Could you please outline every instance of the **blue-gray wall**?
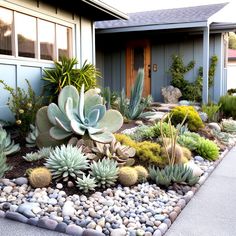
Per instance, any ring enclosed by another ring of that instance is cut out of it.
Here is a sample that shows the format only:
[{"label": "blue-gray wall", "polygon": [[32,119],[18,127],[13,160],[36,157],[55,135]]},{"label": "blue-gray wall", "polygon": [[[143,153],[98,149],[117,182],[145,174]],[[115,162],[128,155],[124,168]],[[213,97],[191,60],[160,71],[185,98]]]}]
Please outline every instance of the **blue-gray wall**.
[{"label": "blue-gray wall", "polygon": [[[151,64],[157,64],[158,68],[157,72],[152,71],[151,82],[151,93],[155,101],[163,102],[163,98],[161,94],[161,88],[170,85],[171,76],[167,73],[172,62],[172,55],[177,54],[182,56],[185,64],[189,63],[191,60],[195,60],[196,64],[193,70],[187,73],[185,79],[192,82],[196,79],[198,72],[198,68],[202,66],[203,44],[202,36],[198,35],[178,34],[162,34],[158,35],[157,33],[143,36],[139,36],[132,38],[150,38],[151,44]],[[109,35],[97,35],[96,42],[96,53],[97,57],[96,59],[97,67],[102,71],[104,79],[104,85],[109,86],[114,90],[119,90],[123,87],[125,87],[125,77],[126,73],[125,64],[125,43],[127,36]],[[209,92],[211,100],[217,102],[220,96],[224,94],[223,83],[224,85],[223,66],[224,57],[223,42],[223,38],[221,33],[217,34],[211,35],[210,40],[210,57],[214,55],[218,56],[218,62],[216,70],[215,82],[213,88],[211,88]],[[112,42],[112,46],[108,46],[108,42]]]}]

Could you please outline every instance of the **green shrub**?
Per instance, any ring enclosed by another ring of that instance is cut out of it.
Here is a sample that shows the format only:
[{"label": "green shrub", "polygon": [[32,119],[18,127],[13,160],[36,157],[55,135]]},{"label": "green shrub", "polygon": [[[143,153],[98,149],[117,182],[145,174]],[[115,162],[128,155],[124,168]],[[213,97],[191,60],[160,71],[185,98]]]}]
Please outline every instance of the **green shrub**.
[{"label": "green shrub", "polygon": [[178,124],[182,122],[186,115],[187,113],[187,117],[185,121],[188,125],[189,130],[192,131],[196,131],[204,126],[202,121],[197,111],[191,106],[176,106],[171,112],[171,120],[172,124],[176,126]]},{"label": "green shrub", "polygon": [[223,114],[224,117],[228,118],[233,117],[231,118],[236,119],[236,96],[226,95],[221,97],[220,98],[219,103],[217,104],[221,104],[220,110]]},{"label": "green shrub", "polygon": [[236,94],[236,88],[232,88],[228,90],[227,89],[227,94],[230,95],[234,94],[235,92]]},{"label": "green shrub", "polygon": [[198,144],[196,151],[196,152],[200,155],[205,159],[212,161],[214,161],[218,159],[219,157],[219,149],[217,145],[212,141],[207,139],[203,139],[203,137]]},{"label": "green shrub", "polygon": [[208,117],[208,121],[211,122],[217,122],[219,118],[219,113],[218,113],[221,106],[221,105],[214,104],[211,104],[207,105],[202,105],[202,111],[206,113]]},{"label": "green shrub", "polygon": [[17,86],[16,90],[15,90],[9,86],[2,80],[0,80],[0,83],[3,84],[5,90],[9,92],[11,96],[9,97],[7,105],[8,105],[15,118],[17,126],[19,127],[20,134],[25,137],[30,130],[30,124],[34,124],[35,122],[36,114],[39,108],[43,105],[42,102],[43,98],[36,95],[30,84],[28,80],[26,80],[28,87],[27,91]]}]

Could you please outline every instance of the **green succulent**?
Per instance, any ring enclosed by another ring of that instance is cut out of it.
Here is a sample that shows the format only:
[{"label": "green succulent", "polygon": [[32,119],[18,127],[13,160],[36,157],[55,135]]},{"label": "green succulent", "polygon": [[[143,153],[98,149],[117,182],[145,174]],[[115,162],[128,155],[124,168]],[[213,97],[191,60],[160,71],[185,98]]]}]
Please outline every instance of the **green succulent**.
[{"label": "green succulent", "polygon": [[162,123],[161,125],[161,121],[157,122],[152,128],[153,128],[154,136],[157,137],[161,136],[161,127],[162,129],[163,136],[164,134],[167,137],[171,137],[171,128],[174,135],[176,132],[176,130],[174,126],[172,124],[171,126],[166,122],[162,122]]},{"label": "green succulent", "polygon": [[224,131],[230,133],[236,133],[236,121],[231,118],[229,119],[222,119],[221,125],[223,130]]},{"label": "green succulent", "polygon": [[38,154],[42,157],[47,158],[51,155],[50,154],[53,150],[53,148],[51,147],[44,147],[39,149]]},{"label": "green succulent", "polygon": [[6,155],[4,152],[0,151],[0,178],[4,177],[4,174],[12,168],[7,164],[7,160]]},{"label": "green succulent", "polygon": [[214,129],[213,128],[212,132],[214,136],[215,137],[223,144],[229,146],[234,145],[235,141],[235,139],[236,137],[233,135],[229,133],[225,132],[221,132]]},{"label": "green succulent", "polygon": [[82,178],[79,178],[78,176],[76,183],[77,183],[77,187],[79,187],[79,189],[86,193],[90,191],[94,191],[97,186],[96,183],[95,178],[90,177],[90,175],[86,176],[83,174]]},{"label": "green succulent", "polygon": [[89,162],[86,156],[82,153],[81,149],[79,149],[70,145],[65,146],[65,145],[60,146],[62,147],[57,147],[51,152],[49,157],[46,161],[45,166],[51,171],[53,179],[58,179],[58,180],[62,179],[66,181],[71,177],[75,179],[83,174],[83,171],[89,168],[88,162]]},{"label": "green succulent", "polygon": [[152,126],[143,125],[138,127],[137,127],[134,133],[130,134],[129,136],[134,140],[139,142],[144,140],[151,139],[155,136],[155,134],[154,130]]},{"label": "green succulent", "polygon": [[177,140],[178,143],[182,146],[187,148],[192,151],[196,150],[198,146],[198,144],[202,138],[199,134],[192,132],[186,131],[188,132],[184,132],[184,134],[180,135]]},{"label": "green succulent", "polygon": [[22,156],[24,160],[26,160],[28,162],[32,162],[37,161],[43,158],[38,152],[30,152],[32,153],[28,153],[24,156]]},{"label": "green succulent", "polygon": [[125,165],[128,161],[130,162],[131,157],[134,157],[135,155],[136,150],[132,147],[131,147],[124,145],[114,139],[113,140],[110,144],[105,144],[97,142],[96,142],[94,147],[92,147],[92,151],[96,154],[97,158],[101,158],[105,157],[116,160],[118,162],[119,166]]},{"label": "green succulent", "polygon": [[91,168],[91,172],[90,173],[95,179],[97,183],[98,187],[103,187],[101,188],[109,187],[113,186],[117,180],[119,171],[119,168],[117,167],[118,163],[116,161],[109,159],[102,159],[104,160],[100,160],[97,162],[93,161],[93,162],[90,167]]},{"label": "green succulent", "polygon": [[187,123],[185,125],[181,126],[181,124],[177,124],[176,128],[178,131],[178,135],[182,135],[186,133],[186,132],[190,132],[189,131]]},{"label": "green succulent", "polygon": [[212,141],[207,139],[203,139],[203,137],[198,144],[196,151],[199,155],[200,155],[205,159],[212,161],[214,161],[218,159],[219,157],[219,147]]},{"label": "green succulent", "polygon": [[15,144],[14,140],[11,140],[11,136],[9,133],[8,135],[5,129],[3,129],[0,125],[0,152],[3,152],[6,156],[12,154],[13,154],[19,151],[20,149],[20,148],[19,144]]},{"label": "green succulent", "polygon": [[26,147],[35,147],[36,145],[36,140],[39,134],[37,127],[31,124],[30,125],[30,131],[25,139],[26,139],[27,145],[26,143]]},{"label": "green succulent", "polygon": [[[58,105],[52,103],[47,107],[40,109],[37,114],[36,122],[40,132],[37,142],[43,146],[51,145],[52,141],[51,140],[64,140],[74,134],[84,136],[82,135],[88,134],[91,139],[103,143],[108,143],[112,141],[114,137],[112,133],[120,129],[123,123],[123,117],[118,111],[110,109],[111,110],[106,111],[105,105],[103,105],[102,97],[98,94],[95,89],[91,89],[84,93],[84,86],[81,87],[80,95],[74,86],[68,85],[61,90],[58,99]],[[49,135],[51,143],[44,137]]]},{"label": "green succulent", "polygon": [[191,168],[188,167],[183,164],[176,164],[174,165],[167,165],[164,169],[160,169],[157,167],[151,166],[153,167],[149,167],[149,174],[151,179],[156,182],[157,185],[161,185],[167,187],[172,184],[175,183],[185,183],[191,186],[197,183],[199,179],[199,177],[197,177],[193,176],[193,172]]}]

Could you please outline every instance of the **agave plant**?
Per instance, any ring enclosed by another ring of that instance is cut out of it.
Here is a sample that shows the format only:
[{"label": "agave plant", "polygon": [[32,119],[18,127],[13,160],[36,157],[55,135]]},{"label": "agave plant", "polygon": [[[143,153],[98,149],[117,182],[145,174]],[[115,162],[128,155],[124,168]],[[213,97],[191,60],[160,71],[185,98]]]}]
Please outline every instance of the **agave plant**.
[{"label": "agave plant", "polygon": [[60,146],[62,147],[57,147],[51,152],[49,157],[46,161],[45,165],[51,172],[54,179],[58,179],[58,180],[62,179],[66,181],[71,177],[75,179],[83,174],[83,171],[89,168],[88,164],[88,160],[86,156],[81,152],[81,149],[76,148],[78,147],[73,147],[70,145],[65,146],[65,145]]},{"label": "agave plant", "polygon": [[[96,142],[95,145],[96,146],[92,148],[92,151],[96,154],[97,158],[99,158],[108,157],[108,158],[116,160],[118,162],[119,166],[125,165],[128,161],[129,163],[131,162],[130,157],[134,157],[136,150],[132,147],[128,147],[130,146],[123,145],[115,139],[113,139],[113,141],[109,144],[105,144]],[[135,162],[133,159],[133,163]]]},{"label": "agave plant", "polygon": [[91,165],[91,170],[90,174],[94,177],[97,183],[98,187],[103,187],[101,188],[109,187],[113,186],[115,183],[118,177],[118,174],[119,170],[117,166],[117,162],[113,160],[109,159],[102,159],[104,160],[100,160],[97,162],[93,161],[93,162]]},{"label": "agave plant", "polygon": [[7,165],[6,160],[7,162],[6,156],[4,152],[0,151],[0,178],[2,178],[7,171],[11,169],[11,167]]},{"label": "agave plant", "polygon": [[86,193],[90,191],[91,191],[95,190],[96,184],[95,178],[90,177],[90,175],[86,176],[83,173],[83,175],[80,179],[78,176],[76,183],[77,183],[77,187],[79,187],[79,189]]},{"label": "agave plant", "polygon": [[[65,86],[62,90],[58,98],[58,106],[54,103],[52,103],[47,107],[40,109],[37,114],[36,122],[40,132],[38,139],[38,144],[44,146],[51,145],[54,140],[62,141],[74,134],[83,136],[88,134],[91,139],[103,143],[108,143],[112,141],[114,137],[112,133],[120,129],[123,123],[123,117],[118,111],[110,109],[111,110],[106,111],[105,105],[102,104],[102,97],[97,94],[96,90],[92,89],[84,93],[84,86],[81,87],[80,95],[74,86]],[[45,136],[49,135],[52,142],[45,141]]]},{"label": "agave plant", "polygon": [[17,152],[21,149],[20,148],[19,144],[15,144],[14,140],[11,140],[11,136],[9,133],[8,135],[5,129],[3,129],[0,125],[0,152],[3,152],[6,156]]},{"label": "agave plant", "polygon": [[36,145],[36,138],[37,138],[39,133],[37,127],[32,124],[30,124],[30,131],[25,139],[26,139],[26,143],[27,141],[26,147],[35,147]]}]

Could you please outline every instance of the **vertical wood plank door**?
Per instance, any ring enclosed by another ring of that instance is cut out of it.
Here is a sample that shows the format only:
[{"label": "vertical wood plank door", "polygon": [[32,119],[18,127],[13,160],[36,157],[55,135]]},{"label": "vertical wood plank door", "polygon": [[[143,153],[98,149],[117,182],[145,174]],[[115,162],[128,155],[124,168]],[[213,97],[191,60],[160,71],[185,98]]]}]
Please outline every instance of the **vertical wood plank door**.
[{"label": "vertical wood plank door", "polygon": [[139,67],[144,69],[144,85],[143,96],[147,96],[150,95],[151,88],[150,87],[151,81],[150,83],[151,77],[151,61],[150,42],[147,40],[132,40],[134,41],[130,41],[127,43],[126,52],[126,93],[129,98],[130,94],[131,88],[132,87],[135,81]]}]

